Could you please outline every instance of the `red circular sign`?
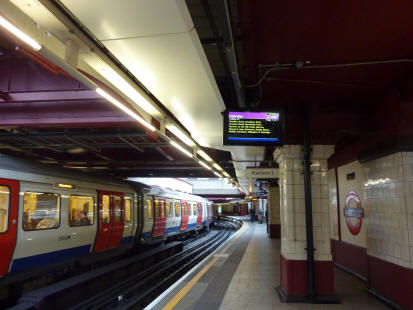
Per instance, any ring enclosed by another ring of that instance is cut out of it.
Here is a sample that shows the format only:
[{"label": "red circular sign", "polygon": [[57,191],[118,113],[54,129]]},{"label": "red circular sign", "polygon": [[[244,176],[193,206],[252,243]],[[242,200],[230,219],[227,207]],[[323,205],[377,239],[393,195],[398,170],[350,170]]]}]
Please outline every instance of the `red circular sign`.
[{"label": "red circular sign", "polygon": [[362,207],[360,198],[356,191],[351,191],[346,195],[345,202],[344,214],[348,228],[353,235],[357,235],[360,232],[362,224],[362,219],[364,216],[364,210]]}]

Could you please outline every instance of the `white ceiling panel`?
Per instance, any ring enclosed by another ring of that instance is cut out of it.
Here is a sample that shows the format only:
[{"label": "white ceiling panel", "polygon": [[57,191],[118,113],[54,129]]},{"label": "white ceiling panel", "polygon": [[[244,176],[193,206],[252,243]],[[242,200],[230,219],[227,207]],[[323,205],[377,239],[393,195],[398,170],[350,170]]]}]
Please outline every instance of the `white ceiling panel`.
[{"label": "white ceiling panel", "polygon": [[223,109],[222,100],[218,91],[206,71],[192,40],[190,33],[182,33],[159,37],[150,37],[121,40],[112,40],[103,42],[107,48],[118,57],[121,62],[168,108],[191,133],[196,140],[200,139],[209,146],[220,144],[222,137],[222,119],[220,113]]},{"label": "white ceiling panel", "polygon": [[63,0],[62,3],[79,19],[88,27],[99,40],[107,40],[112,39],[162,35],[174,33],[188,32],[193,26],[192,20],[188,11],[184,0],[86,0]]}]

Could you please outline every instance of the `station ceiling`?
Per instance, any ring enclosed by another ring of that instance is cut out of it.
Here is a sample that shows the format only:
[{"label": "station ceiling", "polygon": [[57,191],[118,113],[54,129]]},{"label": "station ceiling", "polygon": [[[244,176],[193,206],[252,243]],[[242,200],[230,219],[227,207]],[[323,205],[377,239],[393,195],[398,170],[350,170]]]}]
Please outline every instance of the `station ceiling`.
[{"label": "station ceiling", "polygon": [[411,17],[413,6],[411,1],[390,2],[386,1],[347,1],[343,2],[319,1],[302,2],[296,1],[242,1],[238,1],[240,20],[239,28],[243,39],[245,70],[245,85],[252,84],[257,86],[248,88],[254,100],[249,103],[255,108],[266,109],[281,106],[286,109],[286,143],[299,143],[302,139],[300,110],[303,104],[309,104],[311,113],[312,137],[314,143],[335,144],[344,137],[350,135],[362,135],[377,128],[375,119],[379,99],[392,89],[403,92],[412,77],[413,33],[413,21]]},{"label": "station ceiling", "polygon": [[[285,140],[287,144],[301,144],[303,135],[301,126],[303,106],[308,105],[310,112],[311,136],[313,144],[332,144],[340,147],[381,130],[382,100],[390,95],[409,101],[412,93],[413,21],[411,17],[412,1],[349,1],[337,3],[325,0],[307,2],[234,0],[226,1],[189,0],[175,1],[169,10],[159,1],[143,1],[147,11],[136,11],[137,1],[116,2],[116,8],[89,1],[60,1],[90,32],[133,73],[187,132],[201,144],[206,152],[234,178],[245,166],[270,165],[273,147],[252,149],[223,147],[221,143],[222,125],[220,113],[225,109],[269,110],[281,107],[286,111]],[[214,177],[212,173],[138,125],[133,119],[112,106],[86,86],[66,75],[64,71],[27,50],[7,35],[0,42],[1,53],[0,60],[1,119],[0,148],[4,152],[70,167],[122,176]],[[55,1],[25,1],[30,4],[46,7]],[[64,34],[56,30],[56,36],[62,39]],[[126,47],[134,48],[134,53],[126,51]],[[59,28],[50,22],[49,29]],[[142,70],[155,74],[141,75]],[[166,136],[175,137],[167,129]],[[175,20],[163,21],[173,15]],[[140,22],[148,28],[138,28]]]}]

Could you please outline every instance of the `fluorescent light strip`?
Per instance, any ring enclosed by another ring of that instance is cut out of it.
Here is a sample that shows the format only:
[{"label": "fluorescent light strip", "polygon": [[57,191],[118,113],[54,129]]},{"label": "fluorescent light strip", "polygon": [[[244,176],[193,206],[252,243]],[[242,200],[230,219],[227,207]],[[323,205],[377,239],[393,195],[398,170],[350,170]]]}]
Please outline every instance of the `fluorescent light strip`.
[{"label": "fluorescent light strip", "polygon": [[169,130],[177,137],[183,142],[190,147],[195,145],[193,141],[184,133],[178,128],[177,127],[172,125],[173,126],[166,126],[168,130]]},{"label": "fluorescent light strip", "polygon": [[141,117],[127,107],[100,88],[96,88],[96,92],[109,101],[117,107],[139,122],[146,127],[152,131],[155,131],[156,128],[150,124]]},{"label": "fluorescent light strip", "polygon": [[19,29],[4,18],[5,17],[0,16],[0,26],[1,26],[10,32],[24,42],[30,46],[36,51],[40,50],[42,48],[40,44],[26,34],[24,33]]},{"label": "fluorescent light strip", "polygon": [[154,106],[129,83],[122,77],[116,72],[112,69],[103,69],[100,73],[117,88],[121,91],[135,103],[143,109],[149,114],[154,115],[157,111]]},{"label": "fluorescent light strip", "polygon": [[198,149],[197,152],[202,158],[209,162],[211,162],[214,160],[211,157],[202,150]]},{"label": "fluorescent light strip", "polygon": [[191,157],[192,159],[193,155],[191,153],[175,142],[171,140],[170,142],[171,144],[172,145],[183,153],[189,157]]},{"label": "fluorescent light strip", "polygon": [[213,171],[214,174],[220,178],[222,178],[222,176],[217,172]]},{"label": "fluorescent light strip", "polygon": [[215,162],[213,165],[217,170],[222,171],[224,170],[217,164]]},{"label": "fluorescent light strip", "polygon": [[211,167],[209,166],[204,162],[200,160],[199,163],[203,166],[209,170],[211,170]]}]

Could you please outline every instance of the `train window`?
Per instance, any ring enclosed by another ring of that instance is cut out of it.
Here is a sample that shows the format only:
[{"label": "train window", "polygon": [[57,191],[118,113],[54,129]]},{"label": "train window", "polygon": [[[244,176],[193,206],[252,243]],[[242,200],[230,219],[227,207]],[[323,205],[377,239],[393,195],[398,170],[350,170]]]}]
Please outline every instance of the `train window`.
[{"label": "train window", "polygon": [[175,202],[175,217],[180,217],[180,206],[179,202]]},{"label": "train window", "polygon": [[70,196],[69,201],[69,226],[84,226],[93,224],[94,218],[94,202],[93,197],[79,196]]},{"label": "train window", "polygon": [[192,204],[192,213],[193,215],[197,215],[197,208],[196,204]]},{"label": "train window", "polygon": [[165,214],[165,201],[160,201],[160,216],[161,218],[165,218],[166,217]]},{"label": "train window", "polygon": [[110,196],[108,195],[102,195],[102,210],[100,211],[101,213],[102,223],[105,224],[109,224],[110,222]]},{"label": "train window", "polygon": [[151,200],[147,200],[147,204],[148,212],[147,210],[148,218],[148,219],[152,219],[152,202]]},{"label": "train window", "polygon": [[122,222],[122,198],[119,196],[114,196],[115,218],[115,223],[119,223]]},{"label": "train window", "polygon": [[10,190],[8,187],[4,186],[0,186],[0,233],[6,232],[8,228],[8,220],[9,208],[10,194]]},{"label": "train window", "polygon": [[167,201],[166,204],[166,209],[167,217],[173,217],[173,209],[171,205],[171,202]]},{"label": "train window", "polygon": [[131,220],[131,198],[125,198],[125,222],[130,222]]},{"label": "train window", "polygon": [[40,193],[28,192],[24,194],[23,219],[23,229],[27,231],[30,230],[41,230],[46,229],[57,228],[60,224],[60,195],[51,193]]}]

